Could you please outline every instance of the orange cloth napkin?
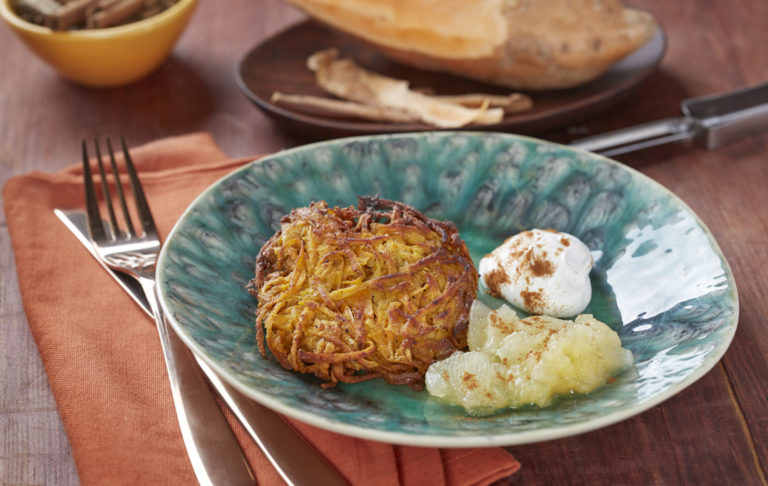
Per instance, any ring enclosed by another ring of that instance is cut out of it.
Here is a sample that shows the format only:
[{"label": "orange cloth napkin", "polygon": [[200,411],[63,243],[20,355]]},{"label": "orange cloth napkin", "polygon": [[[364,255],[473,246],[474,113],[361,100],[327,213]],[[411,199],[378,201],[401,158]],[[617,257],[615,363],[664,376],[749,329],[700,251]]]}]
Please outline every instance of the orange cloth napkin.
[{"label": "orange cloth napkin", "polygon": [[[195,480],[180,434],[154,323],[143,313],[54,216],[53,208],[84,208],[81,166],[77,164],[53,175],[36,172],[10,179],[3,190],[5,210],[13,247],[24,308],[70,441],[81,482],[85,485],[194,484]],[[354,485],[483,485],[513,474],[521,465],[502,448],[468,449],[443,449],[397,446],[347,437],[296,422],[290,421]],[[131,150],[162,237],[166,235],[187,205],[206,187],[252,158],[231,160],[216,145],[208,134],[200,133],[160,140]],[[281,479],[235,418],[225,411],[261,485],[283,484]]]}]

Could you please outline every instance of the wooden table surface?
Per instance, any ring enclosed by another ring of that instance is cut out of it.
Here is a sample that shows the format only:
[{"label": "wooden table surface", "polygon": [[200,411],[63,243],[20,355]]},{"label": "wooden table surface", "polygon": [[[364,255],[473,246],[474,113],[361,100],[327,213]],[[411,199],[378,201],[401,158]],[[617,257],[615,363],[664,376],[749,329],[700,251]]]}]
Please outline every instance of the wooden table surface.
[{"label": "wooden table surface", "polygon": [[[714,234],[735,274],[740,300],[740,318],[735,338],[721,362],[696,383],[660,405],[619,424],[571,438],[510,448],[524,467],[503,484],[639,484],[743,485],[768,484],[768,297],[768,135],[755,135],[709,153],[692,145],[667,146],[617,157],[670,189],[687,202]],[[251,46],[304,16],[276,0],[203,0],[168,62],[146,79],[123,89],[89,90],[63,80],[33,56],[4,24],[0,29],[3,65],[0,77],[0,182],[31,170],[54,171],[76,162],[80,138],[124,134],[132,146],[170,135],[209,130],[230,156],[258,155],[305,142],[300,137],[282,132],[248,102],[235,85],[234,70],[238,61]],[[669,49],[660,67],[633,96],[595,118],[539,136],[546,139],[561,141],[679,114],[680,100],[768,81],[768,3],[763,0],[702,1],[633,0],[633,4],[652,12],[667,30]],[[3,214],[0,228],[0,485],[78,484],[77,470],[22,309],[8,232]]]}]

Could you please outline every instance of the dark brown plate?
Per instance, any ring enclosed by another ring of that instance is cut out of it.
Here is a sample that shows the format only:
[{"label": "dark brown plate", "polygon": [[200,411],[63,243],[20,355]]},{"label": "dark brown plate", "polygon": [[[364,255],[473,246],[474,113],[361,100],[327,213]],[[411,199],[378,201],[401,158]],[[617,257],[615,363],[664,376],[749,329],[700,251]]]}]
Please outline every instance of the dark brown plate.
[{"label": "dark brown plate", "polygon": [[[238,84],[248,98],[265,113],[286,129],[313,139],[333,138],[353,135],[434,130],[430,125],[374,122],[355,119],[321,117],[292,111],[271,103],[270,98],[275,91],[290,94],[328,95],[315,85],[314,75],[306,66],[307,57],[318,50],[330,47],[338,48],[342,57],[351,57],[360,65],[377,73],[410,81],[412,88],[431,88],[436,94],[485,93],[508,94],[511,90],[439,73],[424,71],[395,63],[361,41],[341,33],[327,29],[312,21],[304,21],[289,28],[252,48],[244,57],[236,73]],[[588,118],[623,99],[656,69],[666,50],[666,36],[660,28],[653,39],[639,50],[613,66],[603,75],[590,83],[568,90],[528,92],[534,103],[532,109],[522,113],[508,115],[498,124],[467,127],[474,130],[499,131],[532,134]]]}]

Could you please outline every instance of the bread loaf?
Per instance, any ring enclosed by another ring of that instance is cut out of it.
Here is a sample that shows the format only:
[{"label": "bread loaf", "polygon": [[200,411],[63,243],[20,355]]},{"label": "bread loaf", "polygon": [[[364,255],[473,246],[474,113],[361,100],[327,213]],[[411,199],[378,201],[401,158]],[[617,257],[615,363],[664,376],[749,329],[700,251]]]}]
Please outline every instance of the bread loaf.
[{"label": "bread loaf", "polygon": [[655,20],[649,13],[625,7],[619,0],[285,0],[304,11],[315,20],[364,40],[393,59],[419,68],[449,73],[489,83],[516,89],[536,90],[566,88],[586,83],[602,74],[613,64],[635,51],[650,40],[658,28]]}]

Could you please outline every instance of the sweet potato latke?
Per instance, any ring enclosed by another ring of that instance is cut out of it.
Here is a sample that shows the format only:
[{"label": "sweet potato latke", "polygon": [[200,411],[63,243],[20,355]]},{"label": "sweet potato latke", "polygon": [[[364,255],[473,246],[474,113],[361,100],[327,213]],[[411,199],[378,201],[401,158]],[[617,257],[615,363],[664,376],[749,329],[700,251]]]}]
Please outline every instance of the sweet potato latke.
[{"label": "sweet potato latke", "polygon": [[322,386],[332,386],[339,382],[353,383],[380,377],[392,384],[406,384],[418,390],[423,388],[424,374],[430,364],[466,347],[468,314],[476,292],[478,278],[465,244],[452,223],[430,219],[409,205],[374,197],[360,197],[358,207],[329,208],[325,202],[314,203],[308,207],[295,209],[281,220],[281,229],[263,246],[256,259],[255,277],[249,284],[249,291],[257,297],[256,325],[259,349],[265,355],[264,341],[283,367],[304,373],[311,373],[327,382]]}]

